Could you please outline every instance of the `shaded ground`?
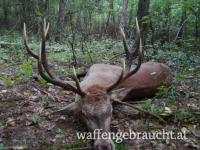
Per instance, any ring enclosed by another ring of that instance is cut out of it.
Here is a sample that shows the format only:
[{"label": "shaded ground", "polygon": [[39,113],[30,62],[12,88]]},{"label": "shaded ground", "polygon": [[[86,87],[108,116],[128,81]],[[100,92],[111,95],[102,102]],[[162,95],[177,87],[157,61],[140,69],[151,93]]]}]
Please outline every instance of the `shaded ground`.
[{"label": "shaded ground", "polygon": [[[59,109],[68,104],[74,100],[74,93],[63,91],[49,84],[44,84],[42,80],[36,81],[31,72],[29,78],[25,75],[23,82],[19,75],[16,71],[19,65],[14,65],[6,59],[1,62],[0,70],[1,74],[0,83],[0,149],[28,149],[32,150],[47,149],[65,149],[83,147],[90,147],[92,142],[88,140],[83,141],[77,139],[76,134],[78,132],[84,132],[88,130],[85,127],[77,117],[59,114],[47,117],[46,114]],[[188,139],[182,140],[127,140],[122,142],[128,146],[117,145],[119,150],[124,150],[128,147],[130,150],[137,149],[157,149],[155,150],[176,149],[186,150],[193,149],[200,149],[200,91],[200,57],[199,53],[190,54],[177,51],[178,52],[165,52],[161,50],[156,54],[153,55],[149,52],[147,52],[150,60],[154,60],[168,64],[173,70],[174,81],[172,87],[161,87],[159,90],[158,95],[151,99],[142,99],[147,101],[141,104],[139,106],[164,117],[167,122],[166,125],[160,123],[155,119],[142,113],[132,112],[130,108],[114,104],[114,113],[111,128],[113,132],[122,131],[128,131],[130,128],[134,131],[140,132],[145,131],[161,131],[164,129],[167,131],[182,132],[186,132]],[[105,60],[104,57],[110,57],[111,54],[105,55],[103,50],[101,57]],[[15,79],[21,82],[11,83]],[[27,69],[30,64],[26,64],[24,68]],[[21,66],[21,61],[17,60],[14,62],[18,62]],[[166,113],[166,109],[171,111]],[[6,86],[9,82],[10,86]],[[62,69],[59,73],[62,74]]]}]

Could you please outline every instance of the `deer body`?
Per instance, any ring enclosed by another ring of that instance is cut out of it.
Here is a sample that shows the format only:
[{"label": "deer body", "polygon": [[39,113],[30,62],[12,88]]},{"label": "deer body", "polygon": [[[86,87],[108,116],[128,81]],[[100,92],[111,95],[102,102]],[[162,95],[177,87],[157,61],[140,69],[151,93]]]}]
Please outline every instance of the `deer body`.
[{"label": "deer body", "polygon": [[[113,94],[116,90],[123,89],[121,92],[116,92],[119,96],[121,100],[132,99],[136,97],[144,97],[149,96],[154,94],[157,88],[164,83],[169,83],[168,78],[170,73],[170,69],[166,65],[159,63],[143,63],[142,65],[143,56],[139,26],[136,18],[136,47],[133,53],[131,51],[126,41],[124,31],[120,29],[123,39],[124,48],[132,54],[138,53],[138,63],[136,67],[132,70],[125,72],[125,63],[123,68],[118,66],[113,65],[101,64],[96,64],[92,65],[83,81],[79,83],[74,67],[74,73],[73,80],[75,81],[76,87],[63,80],[54,74],[51,70],[49,66],[47,57],[46,52],[46,39],[49,27],[44,20],[40,48],[38,55],[33,52],[28,45],[28,39],[26,31],[26,26],[24,23],[24,44],[27,51],[31,56],[37,60],[38,70],[41,77],[48,82],[55,85],[60,87],[65,90],[74,92],[78,95],[75,101],[69,104],[64,110],[71,111],[78,113],[78,116],[83,119],[88,128],[92,131],[96,129],[100,129],[104,132],[110,132],[110,124],[112,116],[112,104]],[[95,140],[94,143],[95,150],[115,150],[115,147],[111,139],[105,139],[101,138]]]},{"label": "deer body", "polygon": [[125,89],[131,88],[131,89],[123,99],[126,100],[134,100],[134,98],[142,98],[152,96],[156,93],[159,86],[164,85],[170,85],[171,81],[171,69],[166,65],[161,63],[153,62],[146,62],[148,63],[143,63],[137,73],[136,73],[119,85],[119,88],[127,88]]},{"label": "deer body", "polygon": [[96,86],[101,87],[104,89],[108,88],[112,84],[118,79],[122,71],[122,67],[114,65],[102,64],[95,64],[91,66],[83,80],[80,84],[81,87],[83,91],[87,91],[87,89],[96,85]]},{"label": "deer body", "polygon": [[[130,100],[130,99],[134,100],[134,98],[139,98],[153,96],[155,93],[158,87],[164,84],[170,84],[170,79],[171,69],[167,66],[165,64],[153,62],[146,62],[148,63],[143,63],[140,68],[135,74],[131,76],[116,87],[116,89],[120,89],[123,88],[127,89],[131,89],[125,96],[122,100]],[[118,66],[114,65],[102,64],[95,64],[90,67],[90,68],[86,76],[80,84],[81,88],[86,93],[88,89],[97,88],[106,89],[110,86],[117,80],[120,75],[122,68]]]}]

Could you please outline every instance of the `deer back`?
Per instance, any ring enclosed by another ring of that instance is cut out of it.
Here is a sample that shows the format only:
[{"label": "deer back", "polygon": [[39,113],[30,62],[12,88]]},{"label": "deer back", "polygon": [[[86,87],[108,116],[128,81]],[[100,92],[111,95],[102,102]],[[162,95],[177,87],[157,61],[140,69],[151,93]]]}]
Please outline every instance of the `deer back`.
[{"label": "deer back", "polygon": [[100,87],[104,89],[108,88],[111,85],[118,79],[122,71],[122,68],[118,66],[114,65],[102,64],[95,64],[91,66],[82,82],[80,84],[82,90],[85,91],[86,91],[92,87],[96,87],[94,86]]},{"label": "deer back", "polygon": [[[131,76],[127,79],[119,84],[116,88],[117,89],[122,89],[120,88],[129,89],[129,91],[125,96],[124,94],[123,99],[141,98],[144,97],[153,96],[157,90],[158,87],[164,84],[168,86],[171,82],[171,69],[167,66],[165,64],[153,62],[148,62],[142,64],[138,72]],[[96,64],[92,65],[83,81],[80,83],[81,87],[81,89],[85,92],[87,92],[91,90],[95,90],[97,88],[105,89],[107,88],[115,82],[119,77],[122,70],[122,68],[118,66],[113,65],[101,64]]]},{"label": "deer back", "polygon": [[157,90],[159,86],[164,85],[169,85],[171,82],[171,70],[167,65],[160,63],[152,62],[142,63],[141,67],[138,72],[133,75],[120,84],[118,87],[119,88],[131,89],[130,92],[128,92],[124,99],[139,98],[153,96]]}]

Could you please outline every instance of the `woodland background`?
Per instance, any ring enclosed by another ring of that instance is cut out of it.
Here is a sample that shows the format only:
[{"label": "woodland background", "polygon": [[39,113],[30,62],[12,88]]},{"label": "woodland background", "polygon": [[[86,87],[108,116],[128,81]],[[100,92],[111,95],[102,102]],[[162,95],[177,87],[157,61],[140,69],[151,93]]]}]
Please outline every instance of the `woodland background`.
[{"label": "woodland background", "polygon": [[95,63],[105,63],[121,65],[121,58],[125,57],[122,41],[119,31],[119,26],[123,27],[130,45],[134,48],[135,30],[135,18],[137,15],[142,35],[143,46],[145,57],[145,61],[153,61],[165,63],[172,69],[173,77],[173,81],[172,86],[168,87],[161,86],[156,96],[150,99],[145,98],[143,103],[136,104],[146,109],[165,118],[169,124],[164,126],[160,124],[156,120],[144,115],[131,115],[126,111],[122,111],[121,106],[116,106],[111,129],[125,131],[130,127],[137,131],[159,130],[164,128],[168,130],[179,131],[186,131],[189,138],[188,140],[148,141],[143,140],[135,141],[125,141],[121,144],[116,144],[118,150],[132,149],[136,147],[140,149],[200,149],[200,116],[200,24],[200,0],[0,0],[0,149],[56,149],[79,148],[86,147],[91,145],[91,141],[81,141],[76,139],[76,131],[86,131],[84,126],[79,121],[70,116],[59,116],[52,118],[46,118],[41,115],[49,111],[55,110],[73,101],[74,94],[70,92],[62,91],[58,88],[44,82],[37,74],[37,69],[36,62],[29,58],[25,50],[23,43],[23,24],[26,23],[29,37],[29,44],[36,53],[39,47],[40,33],[44,17],[50,24],[47,44],[49,59],[55,70],[64,80],[68,76],[72,75],[72,66],[76,67],[78,73],[86,72],[89,66]]}]

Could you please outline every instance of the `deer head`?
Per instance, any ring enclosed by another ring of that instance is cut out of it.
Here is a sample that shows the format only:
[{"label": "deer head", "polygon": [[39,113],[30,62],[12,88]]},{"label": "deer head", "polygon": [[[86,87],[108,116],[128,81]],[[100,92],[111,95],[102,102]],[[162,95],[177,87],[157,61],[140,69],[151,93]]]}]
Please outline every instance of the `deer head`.
[{"label": "deer head", "polygon": [[[67,91],[71,91],[77,94],[79,98],[74,102],[68,105],[65,109],[72,111],[78,114],[84,121],[88,128],[92,131],[96,129],[102,129],[102,132],[110,132],[110,125],[112,114],[112,103],[110,94],[118,85],[118,84],[122,82],[134,74],[139,70],[142,60],[142,51],[140,33],[138,23],[136,18],[137,36],[137,45],[135,51],[137,51],[139,56],[138,63],[137,67],[133,70],[125,74],[125,66],[121,71],[121,73],[115,83],[107,88],[103,86],[96,85],[94,84],[88,88],[84,90],[82,90],[77,77],[75,69],[73,67],[74,74],[72,78],[75,81],[76,87],[61,79],[53,73],[50,70],[46,53],[46,48],[45,44],[48,31],[49,27],[49,22],[47,25],[45,20],[42,31],[40,47],[38,54],[36,54],[29,48],[28,43],[28,39],[26,31],[26,26],[24,23],[24,44],[27,51],[29,55],[30,55],[37,60],[38,70],[41,77],[48,82],[60,87]],[[115,150],[112,140],[97,139],[94,144],[96,150]],[[124,42],[126,41],[125,36],[123,30],[121,30],[122,37]]]}]

